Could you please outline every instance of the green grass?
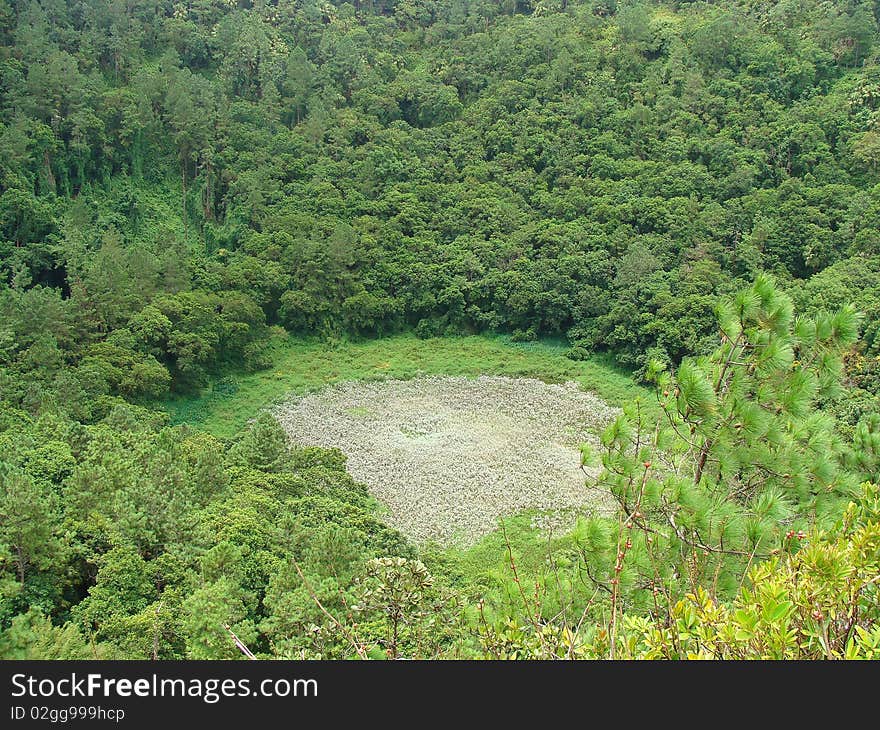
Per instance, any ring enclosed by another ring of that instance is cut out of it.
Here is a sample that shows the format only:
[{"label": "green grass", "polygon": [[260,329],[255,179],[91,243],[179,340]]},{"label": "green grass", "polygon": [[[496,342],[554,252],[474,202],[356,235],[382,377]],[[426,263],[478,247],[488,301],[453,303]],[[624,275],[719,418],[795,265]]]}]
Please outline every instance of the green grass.
[{"label": "green grass", "polygon": [[598,356],[586,361],[573,361],[563,356],[568,347],[562,342],[513,343],[506,337],[473,336],[456,338],[420,339],[412,335],[401,335],[377,340],[331,343],[278,335],[272,342],[273,366],[266,370],[250,374],[231,372],[219,377],[197,396],[174,396],[159,405],[170,414],[171,423],[189,423],[222,438],[232,437],[260,410],[290,394],[305,393],[343,380],[405,379],[428,374],[477,376],[481,374],[539,378],[547,382],[575,381],[597,394],[610,404],[619,405],[650,392],[634,383],[628,373],[614,365],[609,358]]},{"label": "green grass", "polygon": [[[561,585],[570,585],[577,573],[572,556],[576,530],[573,519],[569,527],[561,526],[550,534],[531,525],[535,512],[527,511],[522,513],[504,517],[504,529],[496,529],[469,547],[428,545],[423,547],[421,557],[431,572],[459,590],[478,598],[487,598],[490,605],[497,602],[504,603],[505,584],[513,597],[514,610],[522,607],[511,580],[513,576],[510,560],[512,555],[519,576],[525,585],[532,586],[539,579],[552,594],[555,586],[561,586],[557,579],[562,578]],[[565,591],[561,594],[574,601],[572,608],[576,611],[582,610],[584,600],[589,599],[589,592],[577,590],[570,594]],[[553,600],[548,594],[543,593],[543,601]]]}]

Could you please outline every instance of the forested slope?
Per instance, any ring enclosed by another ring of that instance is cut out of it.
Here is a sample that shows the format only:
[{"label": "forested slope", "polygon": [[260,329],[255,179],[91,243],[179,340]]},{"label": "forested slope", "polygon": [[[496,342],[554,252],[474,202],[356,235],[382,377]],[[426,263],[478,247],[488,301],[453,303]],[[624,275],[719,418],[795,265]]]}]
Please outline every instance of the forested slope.
[{"label": "forested slope", "polygon": [[[222,369],[257,370],[270,365],[269,338],[280,331],[325,337],[370,337],[411,330],[422,337],[501,332],[520,340],[565,336],[574,360],[607,350],[639,380],[696,388],[694,400],[675,405],[696,491],[715,479],[711,498],[658,488],[654,508],[666,527],[672,493],[694,511],[699,549],[721,560],[765,546],[791,529],[838,529],[820,539],[843,549],[858,529],[871,546],[872,496],[856,484],[875,475],[880,341],[880,76],[877,5],[869,2],[745,2],[377,0],[349,3],[302,0],[0,0],[0,537],[2,654],[206,657],[235,655],[219,625],[226,620],[264,655],[341,655],[352,647],[316,607],[315,594],[341,618],[358,602],[370,637],[386,630],[389,571],[401,570],[422,589],[415,613],[440,618],[480,592],[449,556],[436,556],[437,584],[414,563],[368,563],[369,558],[415,558],[414,549],[381,524],[366,493],[349,479],[337,452],[288,453],[275,426],[264,419],[226,444],[187,427],[168,427],[154,404],[171,393],[195,393]],[[547,654],[547,643],[471,636],[463,645],[430,628],[408,639],[410,653],[477,652],[509,644]],[[764,354],[734,404],[726,388],[731,305],[740,311],[739,337]],[[643,596],[626,598],[596,574],[601,610],[659,616]],[[719,598],[730,599],[746,565],[732,561],[714,576]],[[740,467],[767,436],[776,449],[758,459],[767,473],[750,481]],[[712,581],[712,562],[669,591],[668,602]],[[596,555],[620,547],[620,536],[606,524],[586,540]],[[832,528],[833,521],[862,493],[861,516]],[[779,386],[794,369],[802,373],[789,396]],[[853,617],[837,650],[843,654],[860,620]],[[728,417],[743,417],[744,437],[730,435]],[[607,440],[626,453],[628,426]],[[716,512],[737,526],[718,538]],[[675,522],[667,550],[683,555]],[[267,526],[262,517],[280,514],[296,523]],[[655,589],[636,575],[632,591]]]},{"label": "forested slope", "polygon": [[[876,125],[880,71],[873,59],[877,23],[869,3],[666,4],[528,3],[426,2],[339,4],[313,3],[5,2],[3,22],[1,221],[7,358],[12,364],[30,346],[79,363],[117,328],[130,331],[96,358],[138,360],[139,376],[110,386],[130,395],[196,385],[221,356],[257,365],[264,321],[296,331],[373,334],[412,327],[425,334],[495,329],[532,336],[565,333],[587,348],[608,348],[627,365],[640,366],[650,350],[674,360],[703,348],[713,326],[712,299],[767,269],[794,283],[848,261],[847,279],[875,280],[880,230],[876,185],[880,146]],[[22,311],[41,312],[51,326],[36,333]],[[805,305],[820,300],[830,283],[819,279]]]}]

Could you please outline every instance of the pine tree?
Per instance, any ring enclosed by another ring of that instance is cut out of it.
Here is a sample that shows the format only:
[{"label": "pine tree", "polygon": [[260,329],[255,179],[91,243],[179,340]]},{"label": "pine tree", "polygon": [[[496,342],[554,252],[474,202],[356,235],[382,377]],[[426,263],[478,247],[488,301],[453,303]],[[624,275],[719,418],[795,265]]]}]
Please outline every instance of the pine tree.
[{"label": "pine tree", "polygon": [[851,307],[810,319],[795,319],[791,299],[779,290],[771,276],[760,275],[753,285],[717,306],[719,346],[711,356],[686,359],[673,374],[652,362],[647,371],[656,386],[658,410],[636,401],[602,435],[604,469],[597,483],[611,492],[621,509],[611,578],[605,584],[611,598],[611,653],[618,610],[634,603],[660,611],[662,605],[672,606],[683,594],[703,585],[713,594],[729,595],[738,588],[750,563],[785,549],[807,526],[838,514],[841,500],[851,494],[857,480],[843,466],[845,450],[835,432],[833,420],[821,412],[819,404],[840,390],[843,352],[857,340],[859,317]]},{"label": "pine tree", "polygon": [[230,452],[230,456],[234,462],[243,464],[255,469],[266,472],[277,472],[282,470],[289,460],[289,453],[286,434],[276,419],[268,412],[263,412],[252,423],[239,442],[234,445]]},{"label": "pine tree", "polygon": [[48,568],[58,557],[59,548],[56,534],[58,521],[53,495],[47,484],[40,485],[22,470],[0,461],[0,547],[6,549],[21,589],[25,590],[27,578],[32,571]]}]

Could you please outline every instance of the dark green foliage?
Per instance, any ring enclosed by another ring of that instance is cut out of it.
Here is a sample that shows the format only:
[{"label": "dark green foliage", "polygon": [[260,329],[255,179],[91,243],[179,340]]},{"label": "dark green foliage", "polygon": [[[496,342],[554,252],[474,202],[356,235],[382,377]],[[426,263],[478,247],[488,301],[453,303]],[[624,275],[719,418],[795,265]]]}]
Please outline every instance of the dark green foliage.
[{"label": "dark green foliage", "polygon": [[[186,427],[172,427],[151,405],[174,394],[224,390],[224,375],[269,367],[271,334],[364,338],[408,330],[423,338],[501,331],[517,342],[564,338],[574,361],[602,350],[642,381],[656,381],[666,419],[659,427],[645,411],[629,409],[604,435],[606,483],[627,514],[635,496],[663,531],[663,565],[651,567],[650,531],[635,536],[611,589],[621,529],[604,520],[583,521],[554,555],[571,569],[563,586],[536,568],[547,614],[596,608],[583,589],[622,596],[628,610],[658,614],[657,582],[674,596],[710,583],[720,596],[735,591],[743,556],[779,548],[781,530],[833,518],[856,480],[878,478],[880,365],[880,71],[876,7],[865,2],[771,4],[583,1],[498,2],[130,2],[0,1],[0,656],[19,657],[232,658],[225,622],[260,655],[353,657],[367,650],[440,652],[446,596],[350,474],[340,452],[290,448],[280,427],[266,412],[228,444]],[[519,599],[499,572],[498,621]],[[338,628],[357,613],[364,621],[363,647]],[[642,481],[645,461],[669,460],[667,472]]]},{"label": "dark green foliage", "polygon": [[133,406],[117,406],[98,424],[83,426],[62,416],[45,415],[36,421],[11,411],[7,419],[19,425],[0,432],[4,460],[0,464],[0,645],[6,658],[124,657],[129,658],[235,658],[238,653],[221,626],[226,622],[255,650],[268,649],[275,637],[272,617],[271,600],[264,606],[263,597],[299,550],[315,583],[353,573],[372,555],[413,555],[404,538],[384,525],[364,487],[351,479],[340,452],[312,448],[289,452],[283,432],[271,415],[264,414],[231,446],[186,427],[166,428],[152,413]]},{"label": "dark green foliage", "polygon": [[[313,4],[294,12],[289,7],[152,6],[121,15],[102,9],[82,15],[69,2],[50,9],[35,0],[8,9],[0,93],[0,266],[10,288],[0,305],[10,335],[0,338],[0,358],[55,373],[60,365],[92,356],[133,372],[123,377],[110,369],[100,387],[127,398],[149,398],[166,391],[198,388],[220,366],[265,367],[264,322],[304,333],[374,335],[412,327],[423,336],[502,329],[521,339],[567,334],[578,347],[607,350],[640,374],[654,355],[678,364],[685,355],[709,352],[714,302],[763,269],[774,270],[787,282],[819,277],[804,290],[822,301],[833,278],[822,271],[848,261],[870,269],[879,250],[875,116],[879,100],[875,16],[862,2],[838,9],[810,2],[796,12],[744,6],[736,0],[709,6],[638,5],[606,10],[587,2],[499,4],[477,3]],[[59,293],[45,340],[36,343],[12,297],[46,288]],[[89,349],[121,326],[130,332],[110,352]],[[872,334],[877,317],[868,301],[866,329]],[[49,390],[84,387],[66,382]],[[78,417],[88,410],[74,397]]]}]

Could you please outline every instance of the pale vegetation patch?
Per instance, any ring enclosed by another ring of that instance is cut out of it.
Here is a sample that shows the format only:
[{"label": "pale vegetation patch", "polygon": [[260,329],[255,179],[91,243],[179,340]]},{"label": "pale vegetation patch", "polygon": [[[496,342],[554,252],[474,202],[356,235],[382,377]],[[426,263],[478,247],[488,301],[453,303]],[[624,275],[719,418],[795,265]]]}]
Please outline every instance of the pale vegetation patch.
[{"label": "pale vegetation patch", "polygon": [[348,456],[348,469],[388,508],[387,522],[417,541],[436,540],[444,544],[468,543],[498,527],[498,518],[528,509],[606,514],[612,507],[599,491],[589,488],[581,463],[579,444],[596,441],[597,428],[606,425],[618,412],[574,383],[549,384],[533,379],[483,376],[479,377],[424,377],[415,379],[344,383],[289,401],[275,411],[294,444],[341,448]]}]

